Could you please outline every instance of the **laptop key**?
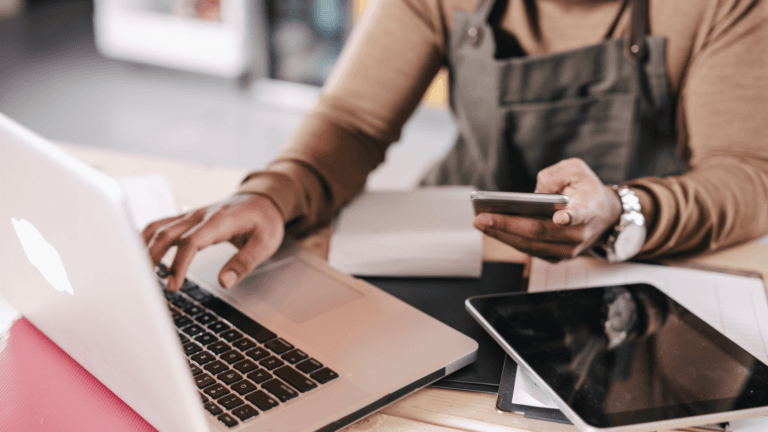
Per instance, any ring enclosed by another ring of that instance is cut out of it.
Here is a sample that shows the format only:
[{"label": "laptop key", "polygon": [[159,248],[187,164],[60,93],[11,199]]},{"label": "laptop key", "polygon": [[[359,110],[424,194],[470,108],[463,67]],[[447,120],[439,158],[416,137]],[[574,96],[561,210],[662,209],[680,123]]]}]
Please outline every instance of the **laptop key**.
[{"label": "laptop key", "polygon": [[227,426],[231,428],[236,426],[239,424],[237,420],[230,415],[226,413],[224,413],[217,417],[218,420]]},{"label": "laptop key", "polygon": [[245,354],[252,359],[257,361],[268,356],[269,355],[268,351],[267,351],[261,347],[257,347],[259,348],[256,348],[246,352]]},{"label": "laptop key", "polygon": [[203,349],[197,344],[193,342],[189,342],[189,343],[183,345],[184,350],[186,355],[189,356],[199,352]]},{"label": "laptop key", "polygon": [[177,295],[179,296],[173,299],[175,300],[171,300],[172,304],[176,306],[178,308],[182,310],[194,305],[194,303],[190,300],[180,295]]},{"label": "laptop key", "polygon": [[262,411],[267,411],[279,405],[279,402],[274,399],[262,390],[255,391],[244,398],[249,402],[252,403]]},{"label": "laptop key", "polygon": [[185,316],[181,315],[174,318],[174,324],[175,324],[177,328],[182,328],[187,326],[193,323],[193,321],[189,318]]},{"label": "laptop key", "polygon": [[186,333],[188,335],[193,337],[204,332],[204,328],[196,324],[192,324],[182,328],[182,331]]},{"label": "laptop key", "polygon": [[266,343],[265,346],[275,353],[279,355],[284,353],[294,348],[293,345],[280,338],[272,340]]},{"label": "laptop key", "polygon": [[234,409],[231,412],[241,420],[244,421],[257,415],[258,415],[258,411],[251,406],[247,404]]},{"label": "laptop key", "polygon": [[170,274],[168,269],[166,265],[162,263],[158,263],[158,264],[154,269],[156,274],[158,278],[163,279],[167,279]]},{"label": "laptop key", "polygon": [[180,340],[183,346],[183,344],[185,344],[191,340],[188,337],[182,333],[178,333]]},{"label": "laptop key", "polygon": [[216,416],[223,413],[223,412],[224,411],[213,402],[211,401],[204,404],[205,409],[211,414],[215,416]]},{"label": "laptop key", "polygon": [[289,366],[284,366],[274,371],[274,374],[298,390],[303,393],[313,389],[317,387],[317,384],[298,371]]},{"label": "laptop key", "polygon": [[298,393],[286,384],[278,379],[273,379],[262,384],[262,388],[266,390],[273,395],[278,398],[281,402],[285,402],[289,400],[298,396]]},{"label": "laptop key", "polygon": [[230,326],[220,321],[215,323],[214,323],[207,326],[209,330],[210,330],[215,333],[220,333],[222,332],[230,329]]},{"label": "laptop key", "polygon": [[200,365],[204,365],[214,360],[215,356],[211,353],[207,351],[203,351],[201,352],[196,354],[190,357],[190,358]]},{"label": "laptop key", "polygon": [[270,356],[260,361],[259,362],[260,365],[269,370],[272,370],[283,365],[285,363],[278,358],[274,356]]},{"label": "laptop key", "polygon": [[338,374],[326,367],[311,374],[310,377],[315,380],[321,384],[324,384],[338,377]]},{"label": "laptop key", "polygon": [[213,297],[211,294],[201,288],[197,287],[196,289],[191,289],[185,292],[189,297],[201,303],[205,303],[205,302]]},{"label": "laptop key", "polygon": [[212,334],[208,332],[199,335],[195,337],[195,340],[203,345],[208,345],[217,341],[218,341],[218,338]]},{"label": "laptop key", "polygon": [[187,292],[191,290],[198,289],[199,287],[197,284],[187,279],[185,279],[180,290],[181,291],[186,293]]},{"label": "laptop key", "polygon": [[194,377],[196,384],[198,388],[202,389],[211,385],[215,383],[216,381],[214,378],[207,374],[204,373],[195,377]]},{"label": "laptop key", "polygon": [[236,363],[237,362],[245,358],[243,354],[242,355],[239,351],[233,350],[220,354],[220,358],[230,364]]},{"label": "laptop key", "polygon": [[256,347],[256,343],[246,338],[242,338],[232,343],[233,346],[241,351],[246,351],[254,347]]},{"label": "laptop key", "polygon": [[190,368],[193,375],[194,376],[198,375],[203,372],[201,368],[200,368],[196,365],[192,363],[190,363]]},{"label": "laptop key", "polygon": [[297,369],[303,372],[308,374],[323,367],[322,363],[319,362],[313,358],[310,358],[296,365]]},{"label": "laptop key", "polygon": [[291,364],[296,364],[296,363],[305,359],[309,356],[297,348],[282,355],[281,358]]},{"label": "laptop key", "polygon": [[217,400],[220,405],[229,410],[230,410],[245,403],[244,401],[234,394],[229,394],[222,397]]},{"label": "laptop key", "polygon": [[200,396],[203,403],[205,403],[209,401],[209,399],[205,394],[201,393],[199,393]]},{"label": "laptop key", "polygon": [[256,386],[251,382],[247,380],[242,380],[238,382],[231,385],[230,386],[231,389],[241,395],[245,395],[255,390],[256,390]]},{"label": "laptop key", "polygon": [[233,348],[223,341],[219,341],[214,343],[207,346],[206,348],[218,355],[219,354],[229,351]]},{"label": "laptop key", "polygon": [[200,315],[195,318],[196,321],[202,325],[207,325],[217,321],[219,320],[213,315],[209,313],[205,313],[201,315]]},{"label": "laptop key", "polygon": [[274,333],[262,326],[227,303],[217,298],[213,297],[202,304],[211,310],[222,318],[231,323],[241,331],[258,342],[263,343],[276,337]]},{"label": "laptop key", "polygon": [[229,368],[228,366],[219,360],[217,360],[205,365],[205,370],[215,375],[220,374],[220,373],[228,370]]},{"label": "laptop key", "polygon": [[234,364],[233,367],[242,373],[248,373],[256,369],[258,369],[258,365],[250,359],[246,359]]},{"label": "laptop key", "polygon": [[230,393],[229,389],[220,383],[216,383],[212,385],[205,388],[204,391],[206,394],[215,399]]},{"label": "laptop key", "polygon": [[272,374],[263,369],[259,369],[248,374],[247,373],[247,377],[257,384],[259,384],[269,380],[273,378]]},{"label": "laptop key", "polygon": [[229,331],[222,332],[220,335],[222,338],[230,342],[232,342],[242,338],[243,337],[242,333],[241,333],[236,330],[227,330]]},{"label": "laptop key", "polygon": [[233,370],[229,370],[218,374],[216,378],[228,385],[238,381],[242,380],[242,375]]},{"label": "laptop key", "polygon": [[183,310],[188,315],[192,317],[202,314],[202,313],[206,311],[201,307],[197,305],[193,305]]}]

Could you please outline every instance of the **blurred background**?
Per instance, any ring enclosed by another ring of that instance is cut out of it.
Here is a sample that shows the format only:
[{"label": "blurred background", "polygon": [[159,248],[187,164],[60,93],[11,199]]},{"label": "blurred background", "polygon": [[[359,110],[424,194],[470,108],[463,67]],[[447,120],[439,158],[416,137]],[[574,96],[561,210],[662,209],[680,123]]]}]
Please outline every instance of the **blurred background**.
[{"label": "blurred background", "polygon": [[[51,140],[255,169],[262,168],[284,145],[308,110],[318,101],[320,89],[335,64],[346,39],[368,6],[366,0],[0,0],[0,111]],[[449,148],[457,132],[446,107],[445,73],[438,75],[412,120],[407,124],[401,141],[390,150],[388,161],[370,178],[369,187],[404,188],[414,185],[426,166]]]}]

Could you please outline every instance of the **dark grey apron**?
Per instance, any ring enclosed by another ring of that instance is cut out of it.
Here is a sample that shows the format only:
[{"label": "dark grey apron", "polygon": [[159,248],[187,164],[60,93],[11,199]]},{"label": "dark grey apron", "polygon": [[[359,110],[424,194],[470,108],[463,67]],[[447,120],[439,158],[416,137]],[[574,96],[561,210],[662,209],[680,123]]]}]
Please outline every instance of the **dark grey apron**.
[{"label": "dark grey apron", "polygon": [[534,191],[536,172],[563,159],[574,157],[583,159],[605,184],[617,184],[627,180],[644,176],[667,176],[681,173],[684,169],[676,153],[676,138],[674,132],[674,104],[668,88],[666,69],[666,40],[662,37],[648,35],[647,0],[632,0],[632,16],[630,33],[626,38],[608,39],[595,45],[568,51],[526,57],[520,48],[518,57],[498,59],[498,53],[510,48],[499,43],[498,16],[503,14],[507,2],[484,0],[473,14],[456,11],[448,42],[451,106],[460,131],[457,141],[448,154],[429,171],[422,184],[464,184],[487,190]]}]

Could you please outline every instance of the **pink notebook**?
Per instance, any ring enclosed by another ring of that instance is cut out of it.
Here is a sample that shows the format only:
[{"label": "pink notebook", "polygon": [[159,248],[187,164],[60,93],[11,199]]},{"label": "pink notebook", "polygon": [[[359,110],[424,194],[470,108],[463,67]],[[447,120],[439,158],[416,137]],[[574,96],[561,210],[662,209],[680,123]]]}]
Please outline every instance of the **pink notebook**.
[{"label": "pink notebook", "polygon": [[40,331],[24,318],[18,318],[6,332],[0,333],[0,408],[0,429],[21,432],[44,431],[105,431],[118,432],[155,431],[154,428]]}]

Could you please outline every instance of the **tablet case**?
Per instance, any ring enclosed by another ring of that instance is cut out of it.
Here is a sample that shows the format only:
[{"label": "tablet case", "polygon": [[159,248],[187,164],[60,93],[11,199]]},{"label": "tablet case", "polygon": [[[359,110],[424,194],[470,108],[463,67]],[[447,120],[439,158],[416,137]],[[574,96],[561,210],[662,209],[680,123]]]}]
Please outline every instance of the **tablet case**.
[{"label": "tablet case", "polygon": [[502,293],[526,289],[522,278],[523,264],[513,263],[483,262],[482,278],[399,278],[367,277],[363,279],[461,332],[477,341],[479,345],[477,361],[433,384],[434,387],[490,393],[497,393],[506,354],[492,338],[467,312],[464,305],[466,298],[476,295]]},{"label": "tablet case", "polygon": [[521,414],[526,418],[549,421],[567,424],[572,424],[560,410],[552,408],[546,408],[515,404],[512,402],[515,385],[517,366],[516,362],[512,358],[505,354],[504,364],[497,399],[496,408],[501,411],[516,413]]},{"label": "tablet case", "polygon": [[[560,410],[552,408],[545,408],[516,404],[512,403],[512,399],[515,385],[517,364],[511,357],[506,356],[501,379],[496,406],[497,410],[511,413],[521,415],[525,418],[568,424],[572,424]],[[679,431],[698,432],[706,432],[710,431],[725,432],[729,431],[729,423],[725,423],[683,428]]]}]

